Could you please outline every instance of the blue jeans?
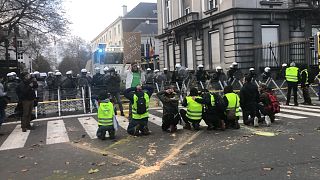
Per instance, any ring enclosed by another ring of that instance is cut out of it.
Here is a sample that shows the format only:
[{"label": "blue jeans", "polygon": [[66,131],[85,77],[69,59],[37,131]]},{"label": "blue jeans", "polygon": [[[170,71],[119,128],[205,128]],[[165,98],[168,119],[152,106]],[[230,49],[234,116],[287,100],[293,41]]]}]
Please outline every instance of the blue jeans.
[{"label": "blue jeans", "polygon": [[1,126],[3,122],[4,124],[5,114],[5,109],[0,109],[0,126]]}]

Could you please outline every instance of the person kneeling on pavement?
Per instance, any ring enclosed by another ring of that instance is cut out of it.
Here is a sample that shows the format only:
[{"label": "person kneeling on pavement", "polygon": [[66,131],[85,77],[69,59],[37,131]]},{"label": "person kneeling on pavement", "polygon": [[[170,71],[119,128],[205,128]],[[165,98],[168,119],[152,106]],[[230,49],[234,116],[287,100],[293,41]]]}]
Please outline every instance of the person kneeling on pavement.
[{"label": "person kneeling on pavement", "polygon": [[109,98],[108,98],[105,100],[100,101],[98,111],[98,125],[99,127],[96,134],[99,139],[104,140],[106,139],[106,132],[108,131],[110,138],[111,139],[115,139],[115,134],[114,121],[115,115],[113,103],[111,102]]},{"label": "person kneeling on pavement", "polygon": [[259,88],[260,90],[260,101],[258,105],[260,111],[265,117],[265,121],[267,126],[270,126],[275,120],[275,114],[280,112],[280,106],[279,101],[278,101],[276,96],[273,94],[272,89],[268,88],[265,84],[260,84]]},{"label": "person kneeling on pavement", "polygon": [[185,123],[184,129],[186,129],[191,130],[191,126],[190,123],[192,123],[193,128],[196,130],[200,130],[200,123],[202,119],[202,114],[203,108],[202,104],[197,102],[196,100],[203,99],[199,96],[198,91],[196,88],[191,88],[189,96],[185,97],[183,100],[182,105],[185,107],[187,107],[187,111],[183,109],[180,110],[180,113],[181,117]]},{"label": "person kneeling on pavement", "polygon": [[261,116],[258,109],[259,97],[259,93],[258,88],[256,84],[252,83],[252,77],[246,74],[245,78],[245,82],[242,87],[240,91],[240,104],[242,111],[244,124],[249,126],[253,124],[255,127],[259,126],[259,119],[261,119]]},{"label": "person kneeling on pavement", "polygon": [[149,102],[153,92],[153,88],[151,87],[145,86],[147,87],[143,87],[140,85],[136,86],[138,87],[129,88],[125,90],[124,95],[127,99],[129,99],[131,104],[132,110],[132,118],[128,125],[127,132],[131,135],[137,136],[140,135],[149,135],[150,133],[148,126],[149,109]]},{"label": "person kneeling on pavement", "polygon": [[157,96],[162,103],[163,105],[163,109],[162,126],[162,130],[164,131],[168,131],[172,133],[177,131],[177,125],[181,119],[178,109],[179,101],[178,92],[174,90],[175,89],[171,86],[170,86],[165,90],[158,93],[157,92]]},{"label": "person kneeling on pavement", "polygon": [[225,106],[226,111],[225,114],[225,118],[226,128],[240,129],[240,126],[238,122],[240,115],[240,109],[239,111],[240,104],[240,100],[239,96],[235,93],[234,94],[232,86],[229,85],[224,88],[224,95],[223,99]]},{"label": "person kneeling on pavement", "polygon": [[208,90],[204,90],[202,95],[202,99],[196,99],[196,101],[203,104],[204,105],[203,114],[203,119],[206,123],[208,125],[207,130],[211,130],[218,129],[225,130],[225,123],[223,119],[221,116],[220,112],[224,112],[224,110],[223,103],[221,99],[218,95],[214,93],[210,93]]}]

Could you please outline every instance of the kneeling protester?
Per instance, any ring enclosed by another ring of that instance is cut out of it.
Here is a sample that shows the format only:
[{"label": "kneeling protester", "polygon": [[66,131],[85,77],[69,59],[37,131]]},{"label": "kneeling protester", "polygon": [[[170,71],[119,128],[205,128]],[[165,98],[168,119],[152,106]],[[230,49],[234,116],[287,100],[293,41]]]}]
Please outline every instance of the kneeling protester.
[{"label": "kneeling protester", "polygon": [[118,124],[116,119],[114,111],[114,107],[112,103],[109,99],[107,99],[100,102],[98,110],[98,125],[99,127],[97,131],[97,137],[102,140],[105,140],[106,138],[106,132],[108,131],[110,138],[111,139],[115,139],[115,132],[118,128]]},{"label": "kneeling protester", "polygon": [[163,105],[163,110],[162,125],[162,129],[163,131],[167,131],[172,133],[177,131],[177,125],[181,119],[180,115],[178,110],[179,100],[178,92],[174,90],[174,88],[170,86],[171,87],[165,88],[167,89],[158,93],[157,92],[157,96],[162,103]]}]

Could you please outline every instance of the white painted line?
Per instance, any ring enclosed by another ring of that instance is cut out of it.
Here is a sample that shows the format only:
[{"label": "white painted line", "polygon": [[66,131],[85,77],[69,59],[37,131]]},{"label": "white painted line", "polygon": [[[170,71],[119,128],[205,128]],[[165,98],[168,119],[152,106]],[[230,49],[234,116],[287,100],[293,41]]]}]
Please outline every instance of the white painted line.
[{"label": "white painted line", "polygon": [[[283,118],[297,119],[303,119],[308,117],[306,117],[300,116],[288,114],[280,113],[278,113],[274,116],[285,117]],[[283,109],[279,110],[282,111],[283,111]],[[276,120],[278,120],[277,118]]]},{"label": "white painted line", "polygon": [[58,120],[54,121],[51,121],[47,122],[47,133],[46,144],[54,144],[58,143],[69,142],[69,138],[63,120]]},{"label": "white painted line", "polygon": [[320,112],[320,109],[315,109],[306,107],[292,106],[281,106],[281,108],[289,109],[298,110],[308,111],[315,112]]},{"label": "white painted line", "polygon": [[318,117],[320,117],[320,113],[315,113],[300,111],[295,110],[281,109],[282,112],[286,112],[291,113],[304,115]]},{"label": "white painted line", "polygon": [[126,117],[120,116],[115,117],[117,118],[120,128],[121,127],[126,130],[127,130],[129,123],[129,121]]},{"label": "white painted line", "polygon": [[[98,128],[98,124],[97,120],[96,120],[92,117],[86,117],[82,118],[78,118],[79,121],[91,139],[95,139],[97,138],[96,133]],[[108,131],[106,134],[106,137],[109,137]]]},{"label": "white painted line", "polygon": [[27,132],[22,132],[21,125],[17,125],[15,128],[2,145],[1,144],[0,150],[6,150],[20,148],[24,147],[25,144],[30,133],[30,130],[25,131]]},{"label": "white painted line", "polygon": [[318,105],[313,106],[311,105],[307,105],[299,104],[299,106],[304,107],[306,107],[316,109],[320,109],[320,106]]},{"label": "white painted line", "polygon": [[[153,123],[159,126],[162,126],[162,118],[151,114],[149,114],[149,119],[148,120]],[[177,129],[183,129],[183,126],[179,124],[177,124]]]}]

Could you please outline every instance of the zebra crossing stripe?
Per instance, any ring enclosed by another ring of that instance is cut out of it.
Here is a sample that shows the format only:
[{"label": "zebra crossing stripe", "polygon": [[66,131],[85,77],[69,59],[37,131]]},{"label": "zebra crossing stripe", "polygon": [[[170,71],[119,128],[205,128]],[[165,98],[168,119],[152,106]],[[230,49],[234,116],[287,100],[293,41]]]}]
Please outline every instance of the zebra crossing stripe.
[{"label": "zebra crossing stripe", "polygon": [[319,104],[318,106],[307,105],[299,104],[299,106],[304,107],[315,109],[320,109],[320,108]]},{"label": "zebra crossing stripe", "polygon": [[21,125],[17,125],[15,128],[8,137],[2,145],[1,144],[0,150],[6,150],[20,148],[24,147],[25,144],[30,133],[30,130],[25,131],[27,132],[22,132]]},{"label": "zebra crossing stripe", "polygon": [[54,144],[58,143],[69,142],[69,138],[66,130],[65,125],[63,120],[58,120],[54,121],[51,121],[47,122],[47,131],[46,144]]},{"label": "zebra crossing stripe", "polygon": [[291,106],[280,106],[283,108],[288,109],[301,110],[305,111],[318,112],[320,111],[320,109],[316,109],[305,107]]},{"label": "zebra crossing stripe", "polygon": [[[148,118],[149,122],[151,122],[159,126],[162,126],[162,118],[159,117],[151,114],[149,114],[149,120]],[[177,124],[177,129],[183,129],[183,126],[179,124]]]},{"label": "zebra crossing stripe", "polygon": [[[79,121],[84,129],[91,139],[95,139],[97,138],[96,133],[98,128],[98,124],[96,120],[92,117],[86,117],[82,118],[78,118]],[[108,131],[106,134],[106,137],[109,137]]]},{"label": "zebra crossing stripe", "polygon": [[316,113],[307,112],[303,111],[292,110],[286,109],[281,109],[282,112],[286,112],[296,114],[300,114],[309,116],[320,117],[320,114]]},{"label": "zebra crossing stripe", "polygon": [[126,130],[128,128],[129,122],[129,121],[126,117],[120,116],[117,115],[116,117],[120,127],[121,127]]},{"label": "zebra crossing stripe", "polygon": [[[288,118],[293,119],[303,119],[308,117],[306,117],[295,115],[281,113],[277,113],[276,116]],[[281,111],[284,111],[284,109],[281,109]]]}]

